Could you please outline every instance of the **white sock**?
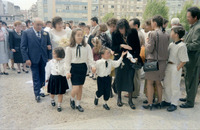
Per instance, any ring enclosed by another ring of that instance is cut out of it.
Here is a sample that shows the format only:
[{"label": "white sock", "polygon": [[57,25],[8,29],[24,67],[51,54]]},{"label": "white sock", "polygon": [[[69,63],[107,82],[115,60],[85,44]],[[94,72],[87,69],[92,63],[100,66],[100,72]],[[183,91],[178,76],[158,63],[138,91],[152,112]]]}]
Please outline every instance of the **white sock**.
[{"label": "white sock", "polygon": [[105,101],[105,104],[107,104],[107,101]]},{"label": "white sock", "polygon": [[76,106],[79,106],[80,104],[80,100],[77,100],[76,102]]},{"label": "white sock", "polygon": [[54,98],[51,97],[51,101],[54,101]]},{"label": "white sock", "polygon": [[72,101],[76,100],[71,96],[70,100],[71,98],[71,102]]},{"label": "white sock", "polygon": [[61,107],[61,103],[58,103],[58,107]]}]

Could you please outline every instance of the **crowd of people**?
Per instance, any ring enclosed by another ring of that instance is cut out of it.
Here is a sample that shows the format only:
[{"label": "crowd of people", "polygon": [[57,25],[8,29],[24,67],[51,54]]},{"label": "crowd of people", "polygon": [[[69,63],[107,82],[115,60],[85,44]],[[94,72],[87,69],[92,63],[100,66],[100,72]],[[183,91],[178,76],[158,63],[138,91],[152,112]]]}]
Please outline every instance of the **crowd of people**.
[{"label": "crowd of people", "polygon": [[[171,112],[176,110],[180,100],[185,103],[180,105],[181,108],[193,108],[195,104],[195,98],[198,90],[200,69],[200,9],[197,7],[192,7],[187,10],[187,19],[191,27],[187,33],[178,18],[172,18],[171,23],[171,28],[167,29],[169,21],[165,19],[161,16],[157,15],[141,23],[139,19],[135,18],[129,20],[112,18],[105,23],[100,23],[97,17],[91,18],[91,25],[87,25],[82,21],[77,26],[73,24],[73,21],[65,22],[58,16],[53,18],[52,21],[48,21],[44,24],[40,18],[35,18],[32,23],[29,19],[25,23],[18,21],[15,22],[13,28],[8,28],[5,22],[0,21],[0,62],[3,66],[3,71],[0,71],[0,75],[9,75],[6,69],[11,69],[15,70],[14,64],[17,63],[17,73],[19,74],[23,71],[29,73],[27,67],[31,69],[32,75],[35,98],[37,102],[41,101],[40,96],[44,96],[41,88],[47,83],[48,94],[50,92],[51,104],[54,108],[57,105],[58,112],[63,111],[61,107],[63,96],[70,88],[72,84],[71,90],[70,105],[72,109],[79,109],[77,110],[84,113],[84,109],[81,105],[83,86],[87,76],[97,81],[97,89],[94,99],[94,105],[98,105],[98,101],[102,95],[104,100],[103,109],[110,110],[107,100],[113,97],[113,90],[117,95],[117,106],[123,107],[122,96],[123,91],[128,93],[124,96],[128,98],[128,103],[131,109],[137,109],[131,98],[136,98],[140,96],[141,78],[145,77],[145,87],[144,92],[147,98],[144,102],[143,108],[152,110],[154,108],[158,109],[167,108],[167,111]],[[186,98],[180,98],[180,84],[183,74],[185,78],[186,94]],[[55,95],[58,95],[58,104],[55,100]],[[8,63],[11,63],[10,68]]]}]

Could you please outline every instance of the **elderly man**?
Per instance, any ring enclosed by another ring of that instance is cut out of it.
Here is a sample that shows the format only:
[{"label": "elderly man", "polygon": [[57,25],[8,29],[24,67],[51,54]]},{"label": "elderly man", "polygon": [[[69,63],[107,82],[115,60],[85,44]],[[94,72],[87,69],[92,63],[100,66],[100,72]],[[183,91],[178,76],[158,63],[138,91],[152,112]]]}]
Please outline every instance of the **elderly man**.
[{"label": "elderly man", "polygon": [[51,59],[52,55],[51,51],[51,47],[50,38],[48,32],[46,32],[42,30],[43,22],[40,18],[35,18],[33,23],[33,27],[24,31],[22,35],[21,46],[21,52],[24,60],[28,66],[31,66],[32,75],[34,90],[35,98],[37,102],[40,102],[40,90],[45,83],[45,67],[48,60],[49,59]]},{"label": "elderly man", "polygon": [[[175,26],[179,26],[180,24],[180,19],[178,18],[172,18],[171,21],[171,26],[172,27],[166,30],[166,32],[169,34],[171,34],[171,29],[172,28],[175,27]],[[170,37],[170,43],[173,42],[173,41]]]},{"label": "elderly man", "polygon": [[182,108],[193,108],[195,103],[195,98],[197,93],[199,80],[200,66],[200,9],[197,7],[192,7],[187,10],[187,19],[189,23],[190,24],[191,24],[190,30],[188,34],[185,39],[185,42],[188,50],[189,62],[185,65],[186,71],[185,79],[186,91],[187,95],[186,99],[180,99],[180,101],[184,101],[187,102],[179,106]]}]

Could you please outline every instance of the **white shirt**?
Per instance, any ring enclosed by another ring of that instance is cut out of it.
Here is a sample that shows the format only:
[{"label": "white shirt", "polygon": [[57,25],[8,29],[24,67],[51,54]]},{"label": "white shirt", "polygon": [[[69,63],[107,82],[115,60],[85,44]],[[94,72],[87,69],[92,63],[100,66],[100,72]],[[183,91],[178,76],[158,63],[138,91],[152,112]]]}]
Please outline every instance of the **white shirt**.
[{"label": "white shirt", "polygon": [[88,41],[91,34],[87,35],[86,33],[85,37],[85,41],[88,45]]},{"label": "white shirt", "polygon": [[51,74],[52,75],[57,75],[66,76],[66,69],[65,60],[63,59],[59,61],[54,59],[50,60],[47,64],[45,68],[46,74],[46,80],[49,80]]},{"label": "white shirt", "polygon": [[96,68],[96,71],[98,76],[101,77],[105,77],[111,74],[111,70],[113,66],[115,68],[119,67],[122,62],[123,58],[121,56],[120,59],[116,61],[112,60],[111,59],[107,60],[108,65],[106,68],[106,60],[102,58],[102,59],[96,61],[96,66],[95,64]]},{"label": "white shirt", "polygon": [[66,67],[67,73],[70,73],[71,67],[71,63],[79,64],[82,63],[89,63],[87,64],[93,67],[94,67],[94,62],[92,50],[90,46],[88,44],[84,47],[85,46],[80,47],[80,58],[79,56],[79,52],[77,56],[76,54],[78,53],[76,53],[78,44],[77,43],[75,47],[67,47],[66,50],[65,55],[66,53],[66,57],[65,59],[66,63]]},{"label": "white shirt", "polygon": [[[41,38],[41,31],[37,31],[33,28],[34,31],[37,37],[39,37]],[[38,36],[38,32],[39,32],[39,36]]]},{"label": "white shirt", "polygon": [[48,32],[52,29],[50,27],[46,27],[45,26],[44,31]]},{"label": "white shirt", "polygon": [[182,42],[181,42],[178,44],[176,44],[172,42],[172,44],[171,42],[168,48],[169,53],[169,57],[168,61],[172,62],[177,65],[179,65],[181,61],[182,62],[188,62],[189,60],[187,50],[186,44]]}]

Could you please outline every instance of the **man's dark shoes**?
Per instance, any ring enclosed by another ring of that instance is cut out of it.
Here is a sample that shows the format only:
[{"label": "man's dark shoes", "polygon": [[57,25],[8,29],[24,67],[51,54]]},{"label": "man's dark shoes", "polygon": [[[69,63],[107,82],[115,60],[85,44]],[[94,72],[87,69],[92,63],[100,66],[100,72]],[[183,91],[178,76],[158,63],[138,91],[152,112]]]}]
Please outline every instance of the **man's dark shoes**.
[{"label": "man's dark shoes", "polygon": [[188,101],[187,100],[186,98],[180,98],[179,101],[184,102]]},{"label": "man's dark shoes", "polygon": [[109,106],[106,104],[103,105],[103,106],[106,110],[110,110]]},{"label": "man's dark shoes", "polygon": [[181,108],[193,108],[195,106],[191,106],[186,103],[185,104],[181,104],[180,107]]},{"label": "man's dark shoes", "polygon": [[35,98],[37,103],[39,103],[41,101],[40,96],[36,96],[36,98]]},{"label": "man's dark shoes", "polygon": [[95,97],[94,104],[97,105],[98,105],[98,98]]},{"label": "man's dark shoes", "polygon": [[164,107],[168,107],[172,104],[165,101],[162,101],[161,106]]},{"label": "man's dark shoes", "polygon": [[168,112],[172,112],[176,110],[177,110],[177,106],[176,106],[172,104],[173,105],[170,105],[167,109]]}]

